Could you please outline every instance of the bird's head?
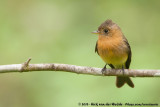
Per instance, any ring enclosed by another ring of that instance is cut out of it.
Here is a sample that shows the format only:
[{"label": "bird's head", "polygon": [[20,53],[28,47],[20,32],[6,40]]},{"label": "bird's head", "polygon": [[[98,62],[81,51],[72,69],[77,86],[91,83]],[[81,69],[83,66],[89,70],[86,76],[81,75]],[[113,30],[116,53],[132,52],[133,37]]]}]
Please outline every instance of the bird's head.
[{"label": "bird's head", "polygon": [[121,33],[120,27],[111,20],[109,19],[104,22],[99,26],[97,31],[94,31],[91,33],[98,34],[101,36],[103,36],[110,37],[115,35],[113,34],[120,33]]}]

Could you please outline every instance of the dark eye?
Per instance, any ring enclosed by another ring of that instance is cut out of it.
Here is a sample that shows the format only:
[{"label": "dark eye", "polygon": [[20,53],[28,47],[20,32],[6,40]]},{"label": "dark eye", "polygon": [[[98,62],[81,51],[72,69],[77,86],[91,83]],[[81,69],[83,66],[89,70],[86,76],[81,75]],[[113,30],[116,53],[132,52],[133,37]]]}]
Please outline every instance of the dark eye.
[{"label": "dark eye", "polygon": [[104,29],[104,33],[108,33],[108,29]]}]

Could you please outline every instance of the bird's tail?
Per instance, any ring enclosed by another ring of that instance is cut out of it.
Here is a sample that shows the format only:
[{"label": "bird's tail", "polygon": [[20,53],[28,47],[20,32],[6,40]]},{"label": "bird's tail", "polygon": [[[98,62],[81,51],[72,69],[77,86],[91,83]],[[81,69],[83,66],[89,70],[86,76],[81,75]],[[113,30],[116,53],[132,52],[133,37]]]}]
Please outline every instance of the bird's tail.
[{"label": "bird's tail", "polygon": [[116,79],[116,85],[118,88],[122,87],[126,82],[130,87],[134,88],[134,85],[132,81],[129,77],[121,77],[117,76]]}]

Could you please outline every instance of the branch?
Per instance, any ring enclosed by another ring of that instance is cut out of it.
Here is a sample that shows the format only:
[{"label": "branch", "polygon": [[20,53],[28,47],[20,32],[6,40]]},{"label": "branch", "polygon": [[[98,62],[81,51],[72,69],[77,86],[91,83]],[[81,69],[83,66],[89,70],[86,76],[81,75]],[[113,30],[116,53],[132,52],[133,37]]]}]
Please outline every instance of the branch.
[{"label": "branch", "polygon": [[92,67],[80,66],[65,64],[58,64],[54,63],[50,64],[29,64],[29,63],[31,59],[30,57],[25,63],[21,64],[4,65],[0,65],[0,73],[18,72],[22,72],[35,71],[57,71],[70,72],[80,74],[86,74],[100,76],[119,76],[136,77],[160,77],[160,70],[139,70],[129,69],[125,69],[124,75],[121,69],[106,69],[106,70],[103,75],[101,71],[103,69],[101,68],[96,68]]}]

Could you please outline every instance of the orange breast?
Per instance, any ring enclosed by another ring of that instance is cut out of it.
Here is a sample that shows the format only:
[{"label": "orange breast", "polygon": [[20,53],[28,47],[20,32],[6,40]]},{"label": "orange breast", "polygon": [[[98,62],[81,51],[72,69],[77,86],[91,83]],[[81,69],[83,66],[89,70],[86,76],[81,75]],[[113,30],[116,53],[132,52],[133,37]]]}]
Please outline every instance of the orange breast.
[{"label": "orange breast", "polygon": [[106,63],[111,64],[115,66],[120,66],[124,65],[128,57],[128,52],[127,54],[128,49],[125,43],[124,42],[122,37],[108,37],[99,35],[98,44],[98,52],[100,56]]}]

